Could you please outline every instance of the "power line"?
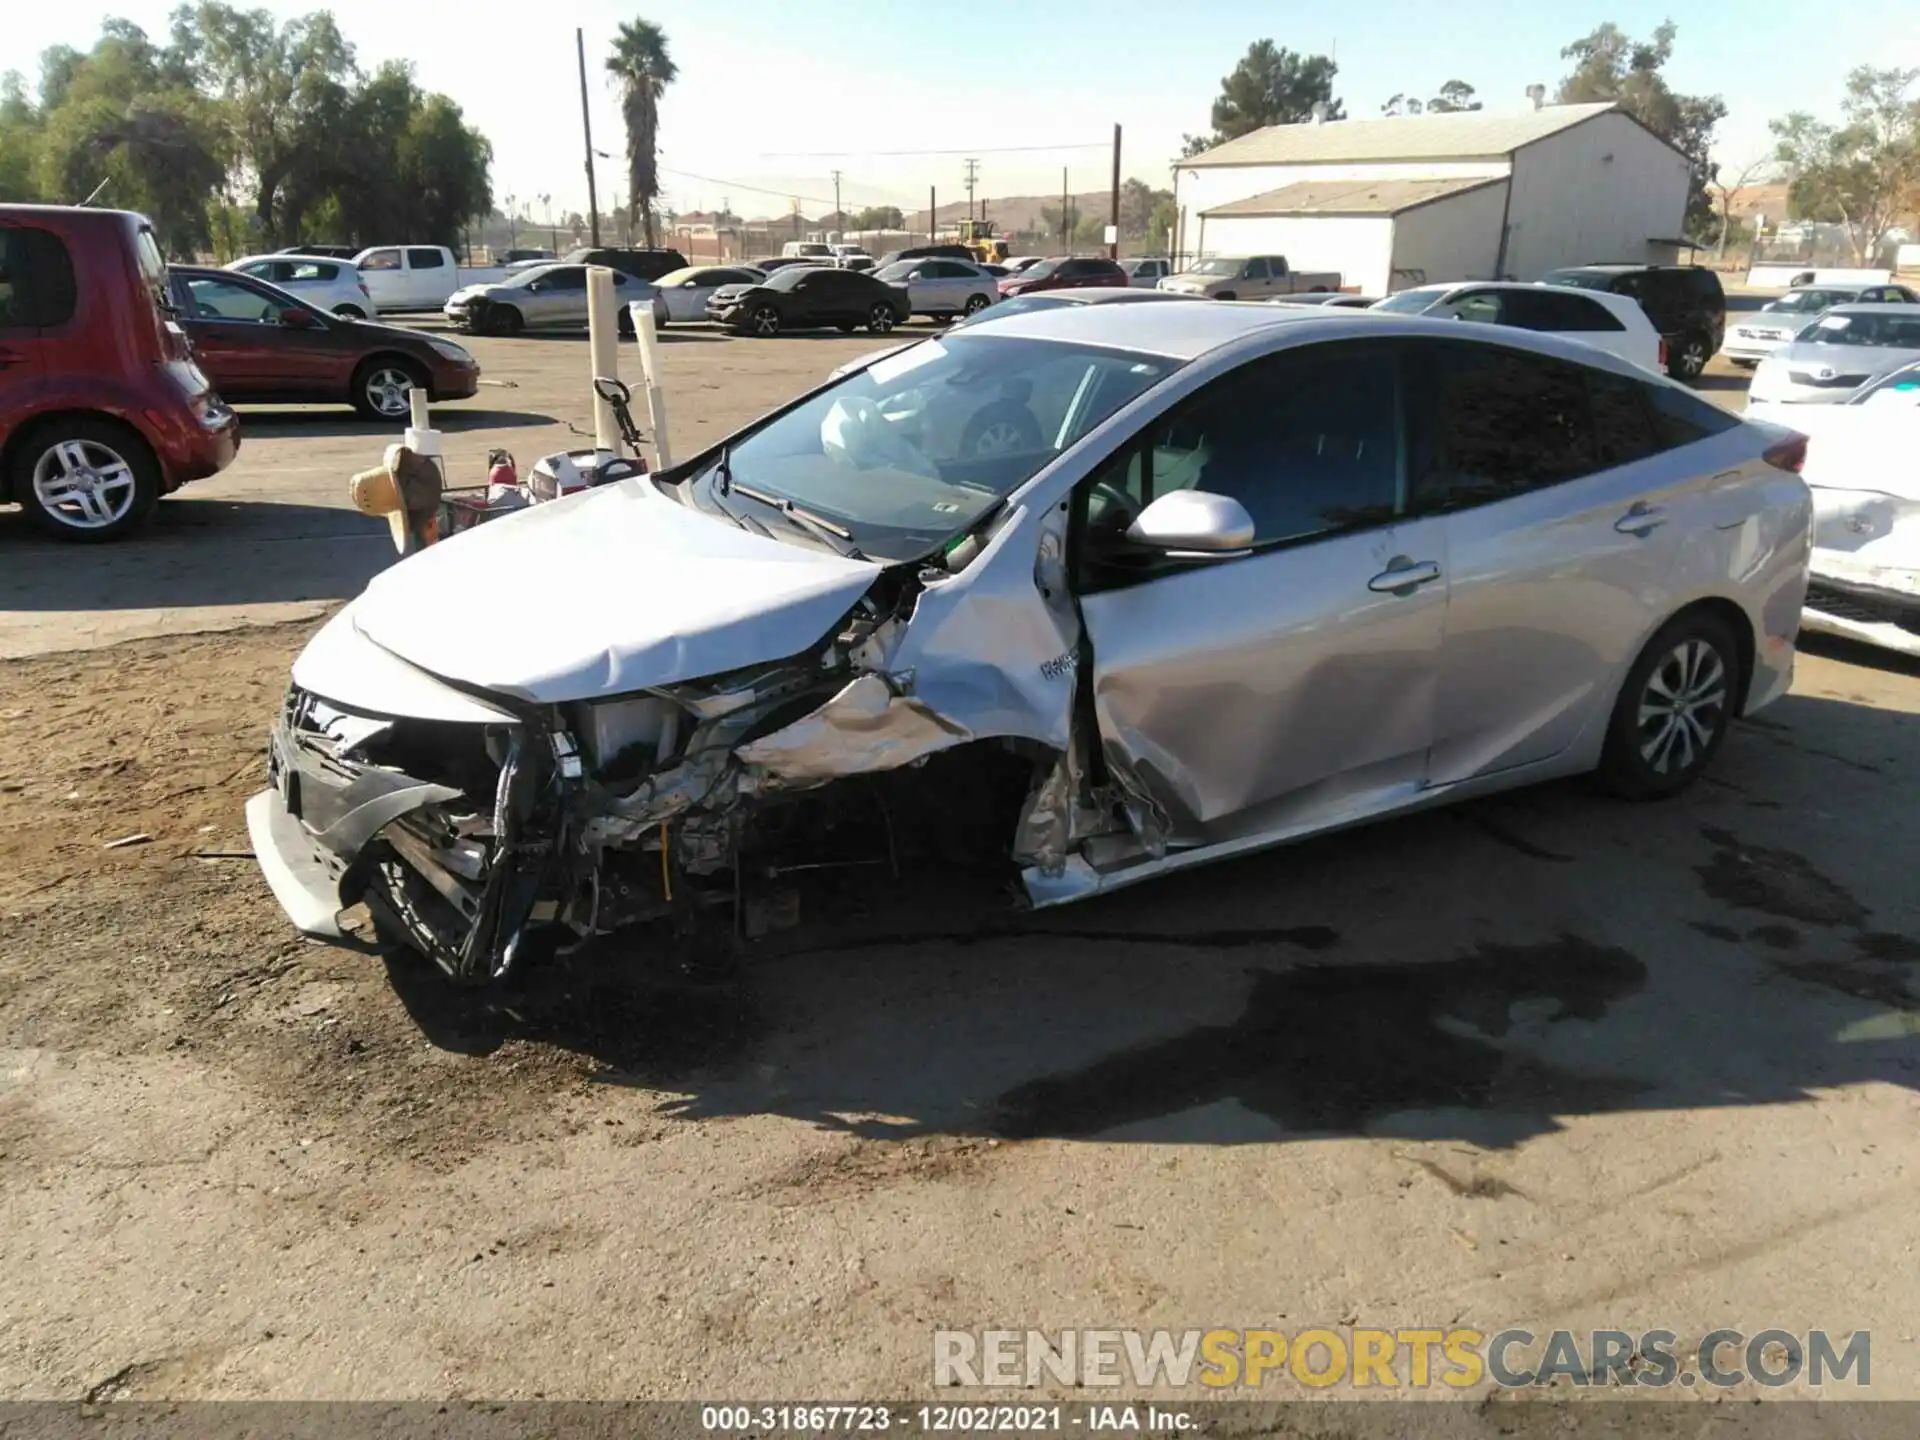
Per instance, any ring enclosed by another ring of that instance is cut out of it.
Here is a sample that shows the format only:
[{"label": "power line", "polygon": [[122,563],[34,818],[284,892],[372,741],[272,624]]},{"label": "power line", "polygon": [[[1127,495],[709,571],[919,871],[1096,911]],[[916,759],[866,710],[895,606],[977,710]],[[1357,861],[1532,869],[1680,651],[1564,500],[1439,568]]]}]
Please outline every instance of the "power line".
[{"label": "power line", "polygon": [[797,199],[823,205],[836,203],[825,198],[806,195],[797,195],[790,191],[759,187],[732,180],[708,176],[660,165],[656,167],[660,172],[704,183],[788,199]]},{"label": "power line", "polygon": [[972,146],[952,149],[820,152],[761,152],[763,158],[847,158],[975,155],[1095,149],[1106,150],[1110,145],[1109,141],[993,147]]}]

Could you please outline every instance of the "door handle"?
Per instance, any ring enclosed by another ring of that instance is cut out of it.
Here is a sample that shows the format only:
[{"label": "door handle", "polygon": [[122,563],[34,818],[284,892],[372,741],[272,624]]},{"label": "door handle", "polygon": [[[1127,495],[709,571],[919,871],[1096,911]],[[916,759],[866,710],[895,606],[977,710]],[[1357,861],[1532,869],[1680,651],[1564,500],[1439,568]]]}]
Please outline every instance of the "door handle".
[{"label": "door handle", "polygon": [[1614,527],[1618,532],[1643,538],[1666,522],[1665,512],[1659,507],[1651,506],[1644,502],[1635,502],[1626,513],[1616,521]]},{"label": "door handle", "polygon": [[1430,561],[1416,562],[1404,556],[1398,556],[1389,562],[1389,568],[1368,580],[1368,587],[1371,591],[1404,596],[1412,595],[1419,587],[1439,579],[1442,573],[1438,564]]}]

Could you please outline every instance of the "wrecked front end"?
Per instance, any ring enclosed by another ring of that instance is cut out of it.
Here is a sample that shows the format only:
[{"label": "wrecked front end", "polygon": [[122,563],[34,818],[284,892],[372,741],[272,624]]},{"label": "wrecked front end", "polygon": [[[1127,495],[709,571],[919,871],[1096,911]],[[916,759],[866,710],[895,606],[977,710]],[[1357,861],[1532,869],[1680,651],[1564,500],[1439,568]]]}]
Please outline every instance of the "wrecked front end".
[{"label": "wrecked front end", "polygon": [[880,583],[822,646],[783,660],[611,697],[535,706],[487,696],[488,712],[430,718],[371,714],[294,684],[272,729],[268,788],[247,807],[256,854],[276,896],[303,931],[337,937],[339,912],[363,901],[385,936],[403,941],[459,981],[498,981],[526,959],[647,926],[664,944],[654,954],[685,964],[792,920],[796,882],[822,870],[889,885],[918,862],[984,862],[1010,881],[1017,865],[1057,865],[1070,839],[1074,784],[1065,751],[1017,734],[987,734],[919,698],[917,671],[900,663],[914,593]]}]

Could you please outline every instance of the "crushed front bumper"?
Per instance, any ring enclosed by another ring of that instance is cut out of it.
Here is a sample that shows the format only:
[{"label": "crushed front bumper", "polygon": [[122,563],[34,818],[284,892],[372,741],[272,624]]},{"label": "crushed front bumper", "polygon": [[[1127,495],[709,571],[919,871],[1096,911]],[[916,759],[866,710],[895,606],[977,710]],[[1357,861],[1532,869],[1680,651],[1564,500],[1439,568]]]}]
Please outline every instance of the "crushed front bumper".
[{"label": "crushed front bumper", "polygon": [[1806,630],[1853,639],[1910,655],[1920,655],[1920,502],[1880,491],[1842,489],[1814,486],[1815,540],[1810,562],[1809,588],[1801,623]]}]

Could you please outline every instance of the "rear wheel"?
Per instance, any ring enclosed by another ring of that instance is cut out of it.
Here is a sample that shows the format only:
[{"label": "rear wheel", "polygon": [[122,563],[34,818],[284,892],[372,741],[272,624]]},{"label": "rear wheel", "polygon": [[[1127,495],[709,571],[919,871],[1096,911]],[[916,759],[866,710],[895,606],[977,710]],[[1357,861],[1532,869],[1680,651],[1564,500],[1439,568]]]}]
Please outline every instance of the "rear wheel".
[{"label": "rear wheel", "polygon": [[867,327],[873,334],[888,334],[895,327],[896,317],[891,307],[883,303],[876,303],[870,310]]},{"label": "rear wheel", "polygon": [[333,313],[344,318],[359,320],[366,319],[365,312],[359,307],[349,304],[343,304],[335,307]]},{"label": "rear wheel", "polygon": [[1222,292],[1212,298],[1223,301],[1230,301],[1234,300],[1238,297],[1235,292]]},{"label": "rear wheel", "polygon": [[1706,337],[1697,333],[1683,335],[1679,341],[1670,348],[1667,368],[1670,377],[1689,382],[1699,377],[1704,370],[1710,357],[1710,347]]},{"label": "rear wheel", "polygon": [[136,432],[111,420],[80,417],[42,425],[20,446],[15,459],[11,494],[38,528],[61,539],[92,543],[115,538],[137,525],[152,509],[160,492],[159,466],[147,444]]},{"label": "rear wheel", "polygon": [[376,356],[364,362],[355,373],[349,398],[356,409],[370,418],[385,420],[405,419],[410,413],[410,392],[416,386],[426,386],[426,378],[413,363],[393,356]]},{"label": "rear wheel", "polygon": [[968,297],[964,312],[967,316],[973,316],[993,302],[986,295],[977,293]]},{"label": "rear wheel", "polygon": [[1728,623],[1705,611],[1679,616],[1652,638],[1629,673],[1611,717],[1598,777],[1604,787],[1625,799],[1658,799],[1678,794],[1698,778],[1720,747],[1735,711],[1742,675],[1738,647]]}]

